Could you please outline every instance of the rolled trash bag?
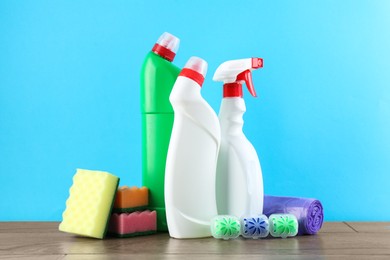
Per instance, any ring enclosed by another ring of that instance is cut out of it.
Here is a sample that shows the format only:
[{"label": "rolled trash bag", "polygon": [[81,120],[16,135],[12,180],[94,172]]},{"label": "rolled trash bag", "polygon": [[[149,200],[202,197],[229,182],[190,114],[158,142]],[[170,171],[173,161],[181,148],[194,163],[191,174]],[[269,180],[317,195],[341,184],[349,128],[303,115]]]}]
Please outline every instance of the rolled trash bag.
[{"label": "rolled trash bag", "polygon": [[268,217],[273,214],[280,213],[287,214],[291,214],[295,215],[298,220],[299,225],[298,230],[298,235],[303,235],[307,234],[312,235],[317,233],[321,229],[324,217],[323,208],[321,202],[318,200],[310,198],[288,197],[264,195],[264,203],[263,214]]}]

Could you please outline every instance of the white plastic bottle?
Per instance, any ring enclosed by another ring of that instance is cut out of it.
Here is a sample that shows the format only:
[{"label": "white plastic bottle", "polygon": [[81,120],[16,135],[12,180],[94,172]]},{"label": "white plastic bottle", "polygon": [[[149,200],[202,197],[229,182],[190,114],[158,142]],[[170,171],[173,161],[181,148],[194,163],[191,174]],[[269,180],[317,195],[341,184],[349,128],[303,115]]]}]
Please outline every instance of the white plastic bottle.
[{"label": "white plastic bottle", "polygon": [[247,139],[242,130],[244,122],[243,115],[246,110],[242,89],[242,83],[245,82],[250,93],[254,96],[256,95],[252,81],[251,70],[263,67],[263,60],[259,58],[248,58],[250,59],[233,60],[222,63],[217,69],[212,80],[224,82],[223,89],[223,97],[220,108],[219,117],[221,128],[221,145],[218,159],[217,168],[216,190],[218,214],[225,214],[238,216],[262,214],[263,206],[263,184],[261,167],[256,151],[251,143]]},{"label": "white plastic bottle", "polygon": [[217,215],[215,186],[216,172],[216,165],[220,143],[220,126],[216,113],[202,97],[200,92],[207,70],[207,63],[200,58],[191,57],[177,78],[169,98],[174,110],[174,122],[167,156],[165,178],[165,199],[168,228],[170,236],[176,238],[194,238],[211,236],[210,225],[211,219]]}]

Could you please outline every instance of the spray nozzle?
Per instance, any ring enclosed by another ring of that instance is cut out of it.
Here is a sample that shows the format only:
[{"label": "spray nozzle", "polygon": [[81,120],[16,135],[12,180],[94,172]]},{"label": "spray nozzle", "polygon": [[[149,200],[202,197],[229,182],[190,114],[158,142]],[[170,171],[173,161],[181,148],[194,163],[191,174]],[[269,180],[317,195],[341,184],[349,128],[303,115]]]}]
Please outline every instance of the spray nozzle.
[{"label": "spray nozzle", "polygon": [[252,69],[256,69],[264,67],[263,66],[263,59],[261,58],[252,58]]},{"label": "spray nozzle", "polygon": [[[263,68],[263,58],[249,58],[247,59],[233,60],[222,63],[217,69],[212,80],[216,81],[220,81],[224,82],[224,97],[233,97],[238,95],[237,92],[242,98],[242,82],[246,82],[245,83],[248,89],[252,96],[257,97],[256,92],[253,84],[251,72],[254,69]],[[239,91],[236,90],[240,87]],[[236,84],[230,84],[234,82]]]}]

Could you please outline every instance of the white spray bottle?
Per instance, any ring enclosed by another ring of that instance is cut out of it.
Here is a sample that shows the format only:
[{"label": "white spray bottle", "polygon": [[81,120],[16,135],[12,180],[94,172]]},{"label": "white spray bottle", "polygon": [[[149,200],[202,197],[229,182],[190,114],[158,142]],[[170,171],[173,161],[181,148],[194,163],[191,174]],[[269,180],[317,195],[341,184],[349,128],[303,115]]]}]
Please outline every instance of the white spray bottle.
[{"label": "white spray bottle", "polygon": [[257,153],[253,146],[245,136],[242,130],[243,126],[243,115],[246,110],[242,89],[242,83],[245,83],[252,96],[256,97],[256,93],[252,81],[251,70],[263,67],[263,60],[260,58],[251,58],[247,59],[233,60],[222,63],[217,69],[212,80],[224,82],[223,89],[223,97],[220,108],[219,119],[221,127],[221,145],[217,164],[216,189],[217,204],[218,214],[225,214],[234,215],[240,217],[247,214],[251,215],[262,214],[263,206],[263,181],[261,168]]},{"label": "white spray bottle", "polygon": [[215,184],[216,178],[216,166],[220,142],[220,127],[217,115],[201,95],[201,89],[207,69],[207,63],[200,58],[192,57],[186,64],[184,68],[180,73],[174,85],[169,98],[174,111],[174,122],[167,156],[165,176],[165,199],[168,228],[170,236],[176,238],[194,238],[211,236],[210,225],[211,219],[217,215]]}]

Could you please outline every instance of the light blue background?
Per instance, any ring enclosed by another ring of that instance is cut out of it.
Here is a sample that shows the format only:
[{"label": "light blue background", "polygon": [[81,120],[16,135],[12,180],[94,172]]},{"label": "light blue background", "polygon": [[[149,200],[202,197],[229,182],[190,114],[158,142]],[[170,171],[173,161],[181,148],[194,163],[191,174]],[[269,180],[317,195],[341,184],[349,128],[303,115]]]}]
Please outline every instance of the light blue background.
[{"label": "light blue background", "polygon": [[121,177],[121,184],[140,185],[141,181],[139,72],[143,59],[162,32],[168,31],[181,38],[181,45],[174,63],[181,67],[191,55],[200,56],[209,62],[209,73],[201,93],[217,112],[221,98],[221,84],[211,81],[212,75],[219,64],[227,60],[257,56],[264,57],[265,68],[252,74],[259,96],[256,100],[245,91],[247,106],[244,131],[257,150],[261,160],[266,193],[319,198],[324,204],[326,220],[390,220],[390,1],[205,1],[201,4],[195,1],[0,1],[0,220],[60,220],[76,168],[98,169],[108,171]]}]

